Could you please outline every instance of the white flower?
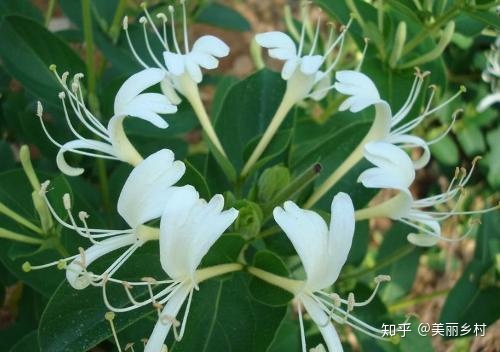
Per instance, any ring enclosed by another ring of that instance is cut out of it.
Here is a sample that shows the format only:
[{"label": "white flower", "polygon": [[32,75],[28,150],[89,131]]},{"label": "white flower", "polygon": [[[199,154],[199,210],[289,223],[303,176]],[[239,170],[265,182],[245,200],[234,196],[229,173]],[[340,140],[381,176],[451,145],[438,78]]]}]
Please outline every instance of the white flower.
[{"label": "white flower", "polygon": [[453,114],[453,121],[442,135],[430,141],[425,141],[419,137],[408,134],[428,116],[445,106],[463,92],[465,88],[461,87],[460,91],[446,101],[431,109],[431,104],[435,90],[434,86],[428,103],[424,111],[418,116],[405,123],[401,123],[411,110],[419,95],[424,79],[427,74],[417,71],[416,78],[406,101],[398,112],[393,115],[391,107],[386,101],[381,99],[378,91],[372,80],[364,74],[356,71],[340,71],[336,73],[337,81],[334,85],[335,89],[341,93],[350,96],[340,105],[339,110],[343,111],[348,109],[352,112],[358,112],[374,104],[376,112],[374,123],[363,142],[382,141],[404,148],[422,148],[422,155],[412,163],[415,169],[423,168],[430,161],[430,153],[429,146],[441,140],[451,129],[456,118],[458,111]]},{"label": "white flower", "polygon": [[[159,128],[165,128],[169,126],[158,114],[176,113],[177,109],[164,95],[156,93],[140,93],[148,88],[162,81],[166,74],[160,69],[147,69],[133,75],[125,81],[116,95],[114,105],[114,114],[109,121],[106,127],[91,113],[84,103],[80,80],[84,75],[76,73],[69,88],[67,82],[68,72],[59,77],[54,66],[51,67],[64,90],[59,95],[62,102],[67,124],[76,139],[65,143],[61,144],[51,137],[44,123],[42,104],[38,102],[37,114],[39,117],[44,131],[50,140],[60,149],[56,158],[59,169],[67,175],[74,176],[82,174],[84,169],[72,167],[65,160],[64,153],[69,151],[78,154],[108,159],[119,160],[135,165],[142,161],[142,157],[132,145],[126,136],[123,127],[123,119],[127,116],[133,116],[147,121]],[[65,100],[69,101],[71,109],[78,120],[96,139],[89,138],[79,133],[71,121],[70,114]]]},{"label": "white flower", "polygon": [[[340,340],[331,320],[341,324],[346,323],[352,327],[378,338],[382,335],[380,331],[366,324],[349,314],[353,307],[367,304],[374,297],[375,293],[366,302],[356,303],[352,294],[350,294],[348,300],[341,299],[337,294],[324,291],[335,283],[344,264],[347,259],[352,243],[355,225],[354,210],[350,197],[344,193],[339,193],[334,197],[331,207],[331,220],[329,228],[323,219],[315,212],[299,208],[296,204],[290,201],[285,202],[283,208],[277,207],[273,213],[276,221],[290,239],[302,262],[307,276],[303,285],[293,287],[292,290],[299,305],[299,318],[301,330],[302,350],[307,352],[302,317],[301,307],[305,308],[311,318],[317,325],[325,341],[328,351],[334,352],[343,351]],[[379,283],[387,278],[377,278],[377,289]],[[346,310],[341,308],[342,303],[347,306]]]},{"label": "white flower", "polygon": [[[170,150],[164,149],[149,156],[136,166],[127,179],[119,196],[117,207],[118,212],[130,227],[123,230],[114,230],[91,228],[87,226],[88,215],[84,212],[79,212],[79,218],[84,226],[78,226],[71,210],[71,202],[69,194],[65,194],[63,198],[65,208],[69,218],[69,223],[59,217],[46,197],[48,182],[44,183],[41,193],[55,219],[62,225],[75,231],[80,235],[89,239],[94,244],[85,250],[81,249],[79,254],[56,262],[31,268],[35,269],[68,262],[72,260],[66,269],[66,276],[69,283],[76,289],[82,289],[91,284],[96,285],[101,285],[103,280],[112,280],[112,276],[120,267],[134,252],[138,248],[150,240],[157,240],[159,236],[159,230],[143,224],[162,215],[165,204],[169,202],[172,186],[181,178],[185,171],[185,165],[180,161],[174,161],[174,155]],[[122,247],[128,247],[102,274],[94,274],[87,269],[94,261]]]},{"label": "white flower", "polygon": [[490,52],[486,55],[487,61],[487,65],[482,75],[484,81],[490,83],[492,93],[484,97],[479,103],[477,107],[477,112],[483,112],[491,106],[495,104],[500,102],[500,36],[498,36],[496,40],[495,44]]},{"label": "white flower", "polygon": [[[333,28],[331,29],[330,38],[323,55],[315,54],[316,49],[318,45],[319,33],[321,21],[318,19],[315,33],[312,45],[308,53],[304,53],[305,39],[305,26],[306,20],[304,17],[301,32],[299,47],[298,48],[292,38],[286,33],[275,31],[257,34],[255,38],[257,43],[268,50],[269,56],[276,59],[284,61],[284,64],[281,73],[282,78],[287,81],[287,91],[284,96],[294,104],[305,98],[311,98],[318,101],[325,97],[329,90],[333,88],[330,84],[330,74],[336,66],[340,57],[346,32],[351,22],[343,29],[341,34],[332,43],[333,33]],[[326,67],[325,71],[321,71],[321,67],[325,64],[328,58],[340,43],[339,52],[335,60]]]},{"label": "white flower", "polygon": [[[173,48],[170,47],[167,35],[167,28],[168,16],[162,12],[155,16],[163,22],[162,35],[160,33],[147,9],[146,3],[140,4],[146,15],[138,20],[143,26],[144,39],[149,56],[156,66],[165,72],[165,76],[161,83],[163,93],[175,104],[179,104],[181,100],[177,93],[181,93],[190,103],[208,137],[223,156],[226,154],[214,130],[201,99],[198,85],[203,79],[202,69],[216,69],[219,63],[218,59],[227,56],[230,48],[220,39],[211,35],[205,35],[197,39],[190,50],[188,35],[185,0],[181,0],[183,15],[183,33],[184,51],[182,51],[177,40],[173,6],[168,7],[170,17]],[[149,24],[164,50],[162,54],[163,63],[153,51],[150,44],[146,27]],[[147,69],[149,65],[145,63],[137,53],[131,40],[128,30],[128,18],[124,17],[123,25],[131,52],[140,65]]]},{"label": "white flower", "polygon": [[[173,187],[168,194],[168,200],[162,210],[159,239],[160,245],[160,256],[162,268],[171,279],[160,281],[150,279],[134,283],[128,281],[124,287],[129,295],[128,287],[147,285],[150,291],[151,297],[144,301],[139,302],[131,299],[133,305],[123,308],[113,307],[109,301],[106,292],[106,285],[102,286],[105,302],[109,309],[115,312],[126,312],[152,303],[159,310],[159,318],[145,348],[146,352],[160,351],[169,331],[173,326],[176,339],[181,339],[183,334],[193,292],[198,287],[198,283],[209,277],[232,271],[241,269],[241,265],[237,264],[220,265],[218,269],[214,267],[196,270],[202,259],[215,242],[237,217],[238,211],[233,208],[223,211],[224,201],[222,195],[215,195],[208,203],[204,200],[199,198],[199,193],[190,185],[181,187]],[[185,311],[182,325],[177,321],[176,316],[187,298],[188,302]],[[161,284],[169,284],[155,294],[152,287]],[[176,331],[180,325],[180,333]]]},{"label": "white flower", "polygon": [[[413,228],[417,232],[408,234],[407,238],[410,243],[419,246],[434,246],[439,240],[450,241],[458,241],[469,235],[473,229],[472,225],[467,232],[458,238],[450,239],[442,235],[440,223],[452,216],[478,214],[498,209],[498,206],[476,211],[462,211],[456,210],[460,204],[459,198],[471,176],[478,158],[476,158],[468,174],[464,169],[457,169],[455,175],[447,189],[443,193],[421,199],[415,199],[409,190],[403,186],[408,182],[399,175],[394,173],[394,168],[388,160],[378,166],[377,175],[362,174],[363,184],[367,187],[396,189],[400,191],[397,195],[386,201],[368,208],[356,211],[356,219],[360,220],[377,217],[386,217],[405,224]],[[451,202],[455,202],[455,206],[449,206]],[[447,210],[440,210],[444,208],[450,208]],[[390,153],[386,153],[389,158]]]}]

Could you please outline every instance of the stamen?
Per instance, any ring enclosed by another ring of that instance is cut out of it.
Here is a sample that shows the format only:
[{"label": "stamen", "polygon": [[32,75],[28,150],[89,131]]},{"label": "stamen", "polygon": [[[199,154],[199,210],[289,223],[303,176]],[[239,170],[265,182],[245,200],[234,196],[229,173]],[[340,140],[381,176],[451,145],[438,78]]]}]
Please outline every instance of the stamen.
[{"label": "stamen", "polygon": [[185,328],[187,321],[190,309],[193,293],[193,289],[191,289],[189,295],[187,304],[185,310],[183,318],[182,324],[179,335],[177,341],[180,341],[182,338],[184,334]]},{"label": "stamen", "polygon": [[167,51],[170,51],[167,35],[167,27],[168,17],[163,13],[158,13],[156,16],[157,18],[162,20],[162,24],[163,38]]},{"label": "stamen", "polygon": [[299,298],[298,303],[298,308],[299,324],[300,328],[301,338],[302,351],[305,352],[307,351],[305,336],[304,324],[303,323],[302,311],[301,302]]},{"label": "stamen", "polygon": [[130,342],[132,343],[128,343],[125,347],[125,351],[131,350],[131,352],[135,352],[134,347],[134,343]]},{"label": "stamen", "polygon": [[309,53],[310,57],[314,52],[316,48],[319,36],[320,27],[321,23],[321,17],[318,17],[316,28],[315,32],[312,46]]},{"label": "stamen", "polygon": [[[164,47],[164,48],[168,50],[168,48],[160,34],[149,13],[147,9],[147,5],[144,1],[140,6],[142,7],[145,14],[152,28],[159,40],[162,44]],[[140,22],[143,18],[145,17],[141,17]]]},{"label": "stamen", "polygon": [[426,142],[428,146],[429,145],[432,145],[438,142],[444,138],[452,129],[454,125],[459,114],[463,113],[463,109],[457,109],[452,115],[452,120],[448,127],[447,128],[442,134],[435,138],[431,140]]},{"label": "stamen", "polygon": [[171,24],[173,40],[176,51],[180,56],[181,54],[181,53],[176,37],[175,23],[174,14],[175,11],[173,6],[169,4],[168,9],[170,14],[171,20]]},{"label": "stamen", "polygon": [[369,42],[369,38],[364,38],[364,43],[365,43],[361,56],[361,58],[355,70],[359,72],[361,68],[365,58]]},{"label": "stamen", "polygon": [[182,4],[183,18],[183,26],[184,38],[185,54],[188,54],[189,52],[189,46],[187,28],[187,18],[186,9],[185,0],[180,0],[181,6]]},{"label": "stamen", "polygon": [[115,342],[119,352],[121,352],[121,348],[120,345],[113,321],[115,317],[115,313],[113,312],[107,312],[105,315],[105,319],[109,322],[112,332]]},{"label": "stamen", "polygon": [[136,60],[139,64],[145,68],[149,68],[149,67],[140,57],[137,53],[132,43],[128,30],[128,18],[126,15],[123,20],[123,28],[126,34],[127,41],[133,55]]},{"label": "stamen", "polygon": [[37,101],[37,111],[36,115],[40,118],[42,118],[43,114],[43,106],[41,102],[39,101]]},{"label": "stamen", "polygon": [[298,51],[298,57],[301,57],[302,55],[302,51],[304,46],[305,34],[305,24],[306,26],[305,16],[303,16],[302,20],[302,24],[300,38],[299,46]]},{"label": "stamen", "polygon": [[150,56],[157,66],[166,70],[166,68],[162,64],[156,57],[150,45],[148,36],[146,28],[147,20],[145,17],[141,17],[139,21],[143,26],[143,30],[144,38],[147,50]]}]

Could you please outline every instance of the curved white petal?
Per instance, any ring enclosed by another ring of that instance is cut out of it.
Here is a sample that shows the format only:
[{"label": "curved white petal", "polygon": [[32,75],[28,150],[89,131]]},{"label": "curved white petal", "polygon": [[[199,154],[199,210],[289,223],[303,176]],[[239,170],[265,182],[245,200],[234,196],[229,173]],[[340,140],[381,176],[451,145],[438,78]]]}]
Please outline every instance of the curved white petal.
[{"label": "curved white petal", "polygon": [[174,53],[167,51],[166,50],[163,54],[165,63],[170,74],[177,76],[179,76],[183,74],[185,70],[185,59],[184,55]]},{"label": "curved white petal", "polygon": [[119,213],[132,228],[134,228],[150,220],[160,217],[163,211],[165,204],[169,202],[169,193],[171,186],[177,182],[183,175],[185,171],[185,167],[184,163],[178,160],[174,161],[174,153],[166,148],[151,155],[145,159],[134,168],[124,184],[118,200],[117,208]]},{"label": "curved white petal", "polygon": [[187,58],[185,62],[186,69],[188,73],[191,78],[195,83],[199,83],[201,82],[203,77],[202,72],[198,64],[189,58]]},{"label": "curved white petal", "polygon": [[418,233],[420,234],[413,233],[411,233],[407,235],[407,240],[412,244],[416,246],[425,247],[430,247],[435,245],[439,242],[440,238],[438,237],[426,234]]},{"label": "curved white petal", "polygon": [[200,66],[206,69],[214,69],[218,67],[219,62],[214,56],[201,52],[197,52],[193,51],[188,54],[189,59],[193,61],[199,65]]},{"label": "curved white petal", "polygon": [[314,321],[321,333],[326,345],[329,352],[342,352],[343,348],[341,342],[337,333],[333,325],[330,321],[330,317],[323,311],[321,307],[314,299],[307,295],[304,294],[298,297],[304,306],[312,320]]},{"label": "curved white petal", "polygon": [[291,201],[284,202],[284,208],[276,207],[273,212],[275,220],[285,233],[292,243],[302,262],[307,276],[307,282],[316,283],[324,275],[325,257],[328,242],[328,229],[324,220],[316,213],[312,211],[299,208],[296,204]]},{"label": "curved white petal", "polygon": [[286,80],[290,79],[295,72],[298,67],[300,63],[300,59],[294,58],[287,60],[283,66],[281,73],[281,77],[285,80]]},{"label": "curved white petal", "polygon": [[158,93],[144,93],[137,96],[120,111],[120,115],[125,115],[137,117],[147,121],[159,128],[163,129],[168,127],[168,124],[162,117],[158,115],[159,113],[166,114],[171,114],[177,112],[177,107],[169,102],[166,96]]},{"label": "curved white petal", "polygon": [[165,77],[165,71],[158,68],[148,68],[133,75],[126,80],[119,90],[115,98],[114,107],[115,115],[119,113],[132,99],[148,88],[162,81]]},{"label": "curved white petal", "polygon": [[165,79],[161,81],[160,86],[161,84],[161,89],[163,93],[168,99],[172,104],[176,105],[181,104],[182,100],[175,90],[173,86],[173,81],[172,83],[170,79],[171,78],[167,77]]},{"label": "curved white petal", "polygon": [[269,51],[269,55],[273,58],[281,60],[289,60],[297,57],[297,51],[296,46],[293,40],[286,34],[282,32],[276,31],[269,32],[257,34],[255,38],[257,43],[261,46],[268,49],[282,49],[278,51]]},{"label": "curved white petal", "polygon": [[496,103],[500,103],[500,92],[496,92],[486,96],[482,99],[481,100],[477,106],[476,110],[479,112],[482,112],[489,108],[492,105]]},{"label": "curved white petal", "polygon": [[338,108],[342,111],[349,109],[352,112],[358,112],[369,106],[381,101],[378,90],[373,82],[369,77],[362,73],[355,71],[345,70],[347,71],[340,71],[336,72],[336,77],[337,81],[334,85],[335,89],[342,94],[351,96]]},{"label": "curved white petal", "polygon": [[314,86],[312,91],[310,95],[313,100],[318,101],[322,100],[328,93],[331,83],[329,75],[325,75],[323,71],[317,71]]},{"label": "curved white petal", "polygon": [[162,267],[170,277],[178,279],[192,276],[204,256],[215,242],[237,217],[238,211],[234,209],[223,211],[224,201],[222,195],[215,195],[208,203],[199,197],[198,192],[191,186],[185,186],[174,189],[171,195],[171,200],[164,209],[160,226],[160,250]]},{"label": "curved white petal", "polygon": [[365,158],[376,166],[376,168],[372,168],[364,171],[358,178],[358,182],[362,182],[365,187],[372,188],[389,188],[401,190],[407,189],[415,179],[415,172],[412,161],[408,155],[398,147],[386,142],[369,142],[364,147],[364,154]]},{"label": "curved white petal", "polygon": [[228,55],[231,49],[220,39],[214,36],[210,35],[206,35],[197,39],[193,45],[192,50],[194,52],[198,52],[208,54],[217,57],[224,57]]},{"label": "curved white petal", "polygon": [[[172,326],[172,318],[176,317],[184,302],[192,289],[189,285],[185,284],[176,291],[168,301],[163,309],[157,322],[151,334],[145,347],[144,352],[161,352],[169,331]],[[161,319],[162,316],[171,318],[169,319]]]},{"label": "curved white petal", "polygon": [[327,274],[322,285],[317,289],[322,289],[331,285],[336,281],[342,268],[346,261],[351,248],[355,227],[355,222],[354,207],[351,199],[348,194],[340,192],[333,199],[331,206],[331,219],[329,231],[328,246],[328,264],[323,265],[327,268]]},{"label": "curved white petal", "polygon": [[399,145],[404,148],[407,147],[413,148],[418,147],[422,149],[422,153],[420,157],[416,160],[412,160],[414,168],[417,170],[422,168],[426,166],[429,162],[431,158],[431,153],[428,145],[426,141],[419,137],[405,134],[406,135],[400,135],[388,136],[386,139],[387,142],[394,144]]},{"label": "curved white petal", "polygon": [[[81,290],[89,286],[90,284],[90,278],[85,273],[85,269],[96,260],[105,255],[115,250],[128,245],[132,245],[137,239],[136,234],[129,234],[125,235],[120,235],[100,241],[100,243],[93,245],[85,250],[84,263],[82,262],[82,258],[78,257],[69,264],[66,269],[66,277],[69,283],[73,288]],[[84,268],[83,263],[86,267]]]},{"label": "curved white petal", "polygon": [[76,150],[92,150],[103,153],[105,155],[111,156],[115,156],[113,148],[110,144],[95,140],[85,139],[87,140],[73,140],[63,144],[56,156],[56,162],[60,171],[69,176],[79,176],[84,172],[84,168],[76,168],[69,165],[65,160],[64,153],[69,151]]},{"label": "curved white petal", "polygon": [[301,58],[301,71],[305,74],[307,75],[316,74],[320,68],[323,61],[323,57],[319,55],[307,55]]}]

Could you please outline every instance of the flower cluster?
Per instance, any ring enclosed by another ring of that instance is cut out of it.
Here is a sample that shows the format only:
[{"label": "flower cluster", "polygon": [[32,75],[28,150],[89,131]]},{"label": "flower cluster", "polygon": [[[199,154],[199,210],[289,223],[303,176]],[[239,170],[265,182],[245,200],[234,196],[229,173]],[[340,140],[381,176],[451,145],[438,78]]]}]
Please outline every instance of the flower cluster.
[{"label": "flower cluster", "polygon": [[[445,238],[441,232],[440,222],[452,216],[490,211],[498,207],[472,212],[458,210],[460,194],[471,177],[476,160],[469,172],[459,168],[444,193],[416,200],[410,190],[417,171],[429,163],[431,156],[430,146],[450,132],[458,112],[453,114],[453,121],[439,138],[427,141],[411,133],[416,126],[457,97],[462,90],[433,108],[434,87],[424,110],[417,117],[409,119],[428,73],[417,71],[409,96],[399,111],[393,113],[390,103],[382,99],[375,83],[358,69],[333,72],[340,59],[350,20],[335,38],[333,27],[327,40],[320,45],[321,20],[317,21],[311,43],[307,44],[305,18],[297,44],[288,34],[275,31],[257,34],[256,42],[267,50],[270,57],[284,62],[280,77],[286,81],[286,90],[274,117],[242,169],[240,176],[243,180],[250,174],[293,106],[308,98],[320,102],[331,90],[347,97],[338,108],[356,113],[374,106],[375,116],[371,128],[359,145],[327,179],[316,188],[302,207],[290,200],[281,199],[270,207],[269,218],[274,220],[291,242],[300,259],[305,272],[304,280],[294,280],[278,276],[247,264],[243,255],[238,262],[199,268],[202,260],[212,246],[237,219],[240,212],[234,208],[224,210],[225,200],[220,193],[205,201],[192,185],[178,185],[187,168],[170,149],[161,149],[147,156],[141,155],[128,138],[122,122],[127,116],[136,117],[163,129],[169,127],[162,114],[175,114],[182,96],[189,102],[215,152],[225,157],[224,147],[219,140],[201,100],[198,85],[203,79],[202,69],[216,69],[220,59],[229,54],[229,47],[220,39],[210,35],[201,36],[190,47],[187,25],[185,0],[181,0],[182,10],[182,41],[177,41],[174,6],[168,6],[168,12],[155,15],[163,27],[157,28],[153,18],[143,3],[144,16],[140,18],[148,59],[138,52],[129,34],[127,17],[122,24],[132,53],[143,69],[126,80],[115,95],[113,113],[106,125],[86,107],[80,72],[70,79],[67,71],[60,76],[55,67],[51,67],[63,90],[59,95],[67,124],[75,139],[61,144],[52,137],[45,123],[42,105],[38,103],[37,114],[46,135],[59,149],[56,159],[59,170],[70,176],[79,176],[85,171],[81,168],[68,165],[65,152],[126,162],[133,167],[121,190],[115,209],[128,226],[123,229],[92,228],[88,224],[89,215],[83,210],[74,215],[74,205],[69,193],[62,197],[65,213],[61,215],[47,195],[51,188],[49,180],[42,184],[39,194],[55,221],[89,241],[88,248],[81,248],[73,255],[50,263],[34,266],[27,262],[23,267],[26,271],[54,266],[65,270],[67,283],[79,291],[91,286],[101,288],[104,305],[112,312],[105,318],[112,323],[114,313],[125,313],[151,304],[158,313],[158,320],[145,346],[145,352],[162,351],[170,329],[178,341],[183,337],[194,292],[200,290],[199,283],[214,277],[244,269],[249,273],[293,294],[299,318],[302,350],[307,351],[303,315],[305,311],[321,332],[328,351],[343,351],[341,341],[333,323],[347,325],[377,339],[382,339],[383,332],[350,314],[354,308],[364,306],[373,300],[381,283],[391,279],[386,275],[376,276],[373,294],[365,301],[357,302],[352,292],[344,299],[334,291],[334,286],[347,259],[354,237],[356,221],[377,217],[386,217],[411,226],[416,232],[408,235],[408,240],[415,245],[430,246]],[[395,190],[394,197],[380,204],[356,210],[348,194],[339,191],[332,199],[329,226],[317,212],[310,210],[362,158],[374,165],[359,175],[358,180],[364,187]],[[128,281],[119,278],[120,270],[141,246],[152,241],[158,242],[159,261],[166,276],[162,279],[146,278]],[[110,285],[122,286],[131,304],[118,307],[110,293]],[[121,252],[105,270],[96,273],[94,263],[116,252]],[[163,48],[161,54],[153,52],[148,33],[149,26]],[[134,286],[148,290],[149,298],[140,301],[131,293]],[[414,160],[407,152],[414,148],[421,153]],[[160,93],[145,92],[158,84]],[[182,320],[176,317],[185,304]],[[452,203],[451,209],[437,211]],[[321,345],[311,350],[325,351]],[[495,62],[489,70],[495,74]],[[113,324],[112,330],[119,345]],[[152,68],[145,61],[155,63]]]}]

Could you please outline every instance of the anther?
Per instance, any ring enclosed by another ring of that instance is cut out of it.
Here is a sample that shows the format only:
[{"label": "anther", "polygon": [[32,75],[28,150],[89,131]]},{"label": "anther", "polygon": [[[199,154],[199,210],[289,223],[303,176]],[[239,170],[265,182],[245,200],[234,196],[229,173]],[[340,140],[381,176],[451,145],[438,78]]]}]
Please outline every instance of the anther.
[{"label": "anther", "polygon": [[80,211],[78,214],[79,218],[82,222],[89,218],[88,212],[87,214],[85,211]]},{"label": "anther", "polygon": [[169,323],[171,323],[174,328],[176,328],[180,326],[180,323],[175,317],[168,315],[165,314],[160,317],[160,321],[165,325]]},{"label": "anther", "polygon": [[333,302],[336,307],[340,307],[341,305],[341,300],[340,296],[336,293],[332,293],[330,294],[330,298],[331,298]]},{"label": "anther", "polygon": [[41,184],[39,194],[43,196],[44,195],[46,194],[48,186],[50,185],[50,182],[51,181],[47,180],[42,183]]},{"label": "anther", "polygon": [[62,83],[63,81],[63,85],[66,85],[66,82],[69,75],[69,73],[70,72],[66,71],[62,74],[61,79]]},{"label": "anther", "polygon": [[40,118],[42,118],[43,114],[43,106],[41,102],[39,101],[37,101],[37,110],[36,115]]},{"label": "anther", "polygon": [[61,100],[65,99],[66,95],[65,92],[60,92],[58,95],[58,96]]},{"label": "anther", "polygon": [[110,311],[105,314],[105,319],[109,321],[110,321],[114,320],[115,316],[115,313]]},{"label": "anther", "polygon": [[141,278],[141,281],[151,284],[155,285],[156,283],[157,285],[157,280],[155,278],[151,277],[145,277]]},{"label": "anther", "polygon": [[160,13],[156,14],[156,16],[157,18],[162,20],[164,23],[168,22],[168,17],[163,13]]},{"label": "anther", "polygon": [[349,293],[347,300],[347,312],[349,312],[353,310],[355,303],[355,298],[353,292]]},{"label": "anther", "polygon": [[128,30],[128,16],[124,16],[122,23],[122,26],[124,30]]},{"label": "anther", "polygon": [[54,72],[56,72],[57,66],[55,64],[51,64],[49,67],[49,71],[50,70]]},{"label": "anther", "polygon": [[461,85],[460,88],[460,92],[463,93],[467,91],[467,88],[463,85]]},{"label": "anther", "polygon": [[140,16],[139,23],[144,24],[148,23],[147,22],[147,18],[143,16],[141,18]]},{"label": "anther", "polygon": [[63,204],[65,209],[67,210],[71,210],[71,199],[69,193],[65,193],[63,196]]},{"label": "anther", "polygon": [[387,282],[391,281],[391,277],[388,275],[378,275],[374,280],[376,284],[382,283],[383,282]]},{"label": "anther", "polygon": [[125,348],[124,349],[125,351],[132,350],[130,351],[134,352],[134,343],[131,342],[131,343],[126,344]]},{"label": "anther", "polygon": [[175,11],[175,10],[173,6],[171,5],[168,6],[168,10],[172,15]]},{"label": "anther", "polygon": [[32,266],[31,266],[30,262],[26,261],[27,262],[24,262],[22,266],[22,270],[25,272],[28,272],[32,270]]},{"label": "anther", "polygon": [[67,261],[65,260],[59,260],[59,262],[57,264],[57,269],[61,270],[65,270],[67,267]]}]

